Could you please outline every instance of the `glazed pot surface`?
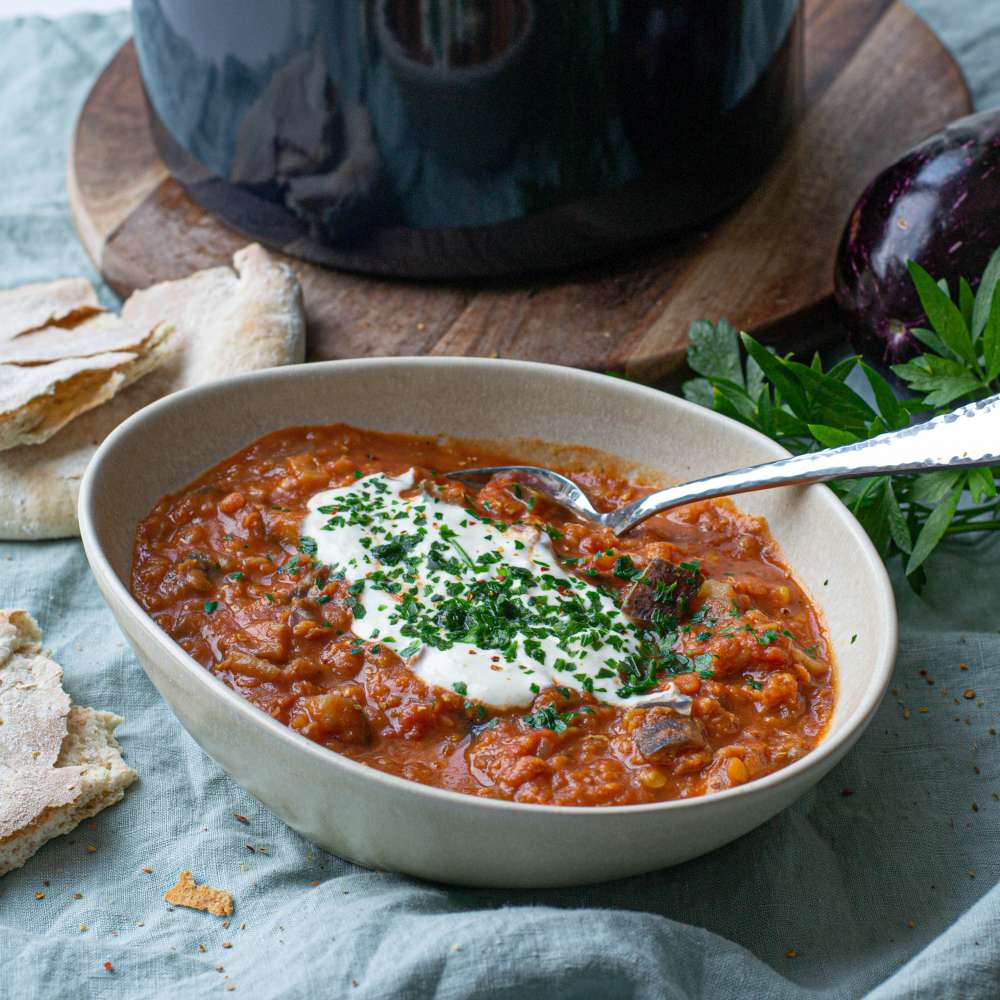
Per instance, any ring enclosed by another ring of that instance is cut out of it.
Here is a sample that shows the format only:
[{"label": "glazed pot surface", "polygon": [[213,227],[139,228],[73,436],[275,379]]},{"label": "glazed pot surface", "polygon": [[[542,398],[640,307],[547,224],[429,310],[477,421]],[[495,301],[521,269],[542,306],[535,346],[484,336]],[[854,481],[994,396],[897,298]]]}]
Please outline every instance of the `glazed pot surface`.
[{"label": "glazed pot surface", "polygon": [[168,167],[194,198],[240,230],[293,255],[350,269],[424,277],[482,275],[575,265],[700,224],[732,205],[752,189],[787,135],[797,103],[801,58],[799,0],[731,0],[707,5],[697,0],[589,0],[584,4],[530,0],[291,0],[279,5],[263,0],[138,0],[133,4],[136,44],[157,145]]}]

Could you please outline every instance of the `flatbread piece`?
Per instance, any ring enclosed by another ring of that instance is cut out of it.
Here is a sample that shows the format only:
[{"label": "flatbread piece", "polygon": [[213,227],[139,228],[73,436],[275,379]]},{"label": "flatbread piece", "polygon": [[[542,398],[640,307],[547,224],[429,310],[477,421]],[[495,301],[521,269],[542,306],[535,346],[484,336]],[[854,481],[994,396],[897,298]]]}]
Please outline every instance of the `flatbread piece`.
[{"label": "flatbread piece", "polygon": [[[108,401],[119,391],[144,376],[164,360],[168,349],[169,327],[161,323],[141,334],[126,328],[114,317],[119,329],[100,339],[121,342],[127,349],[88,353],[84,356],[58,355],[63,346],[57,343],[54,351],[39,343],[39,351],[9,350],[4,348],[24,348],[21,342],[43,337],[50,329],[62,340],[84,335],[79,330],[91,324],[86,322],[70,330],[51,328],[0,345],[0,452],[19,446],[39,444],[49,439],[76,417]],[[50,354],[50,360],[39,362],[17,359],[12,363],[3,363],[5,353],[27,356]]]},{"label": "flatbread piece", "polygon": [[99,406],[75,418],[44,444],[0,451],[0,539],[21,540],[77,536],[76,506],[80,481],[93,452],[110,431],[137,410],[170,392],[231,375],[305,360],[305,320],[299,283],[291,270],[257,244],[244,247],[234,256],[233,267],[212,268],[135,293],[124,305],[121,318],[130,329],[153,329],[161,323],[171,327],[169,356],[155,370]]},{"label": "flatbread piece", "polygon": [[0,610],[0,875],[21,866],[47,841],[62,834],[123,797],[125,788],[138,777],[125,763],[112,733],[122,719],[112,714],[72,705],[61,685],[62,668],[41,652],[39,626],[25,610]]}]

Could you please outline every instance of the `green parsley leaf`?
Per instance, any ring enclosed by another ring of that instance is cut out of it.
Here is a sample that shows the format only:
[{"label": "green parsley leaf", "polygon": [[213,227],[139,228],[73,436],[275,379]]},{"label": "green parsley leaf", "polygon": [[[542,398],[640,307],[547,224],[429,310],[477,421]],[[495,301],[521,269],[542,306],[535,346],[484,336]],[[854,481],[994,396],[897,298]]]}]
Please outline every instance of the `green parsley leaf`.
[{"label": "green parsley leaf", "polygon": [[997,289],[1000,285],[1000,247],[993,253],[984,271],[976,294],[972,317],[971,330],[974,339],[979,338],[990,320],[1000,319],[997,312]]},{"label": "green parsley leaf", "polygon": [[926,270],[916,262],[911,260],[907,266],[922,306],[935,331],[949,350],[958,358],[972,366],[977,366],[977,360],[970,333],[960,310],[952,301],[947,292],[942,290]]},{"label": "green parsley leaf", "polygon": [[577,716],[577,712],[557,712],[553,706],[549,705],[539,709],[533,713],[522,717],[522,721],[531,729],[548,729],[557,734],[566,731],[569,725]]},{"label": "green parsley leaf", "polygon": [[[1000,393],[1000,248],[992,256],[973,295],[974,281],[959,279],[952,298],[947,283],[935,281],[920,265],[910,262],[909,273],[930,325],[912,330],[926,351],[892,369],[912,395],[902,399],[881,374],[857,357],[847,358],[825,371],[818,356],[808,365],[778,354],[744,334],[738,334],[727,321],[692,323],[689,332],[688,364],[700,377],[683,384],[684,396],[766,434],[796,454],[863,441],[909,425],[915,415],[930,416]],[[860,521],[884,559],[899,558],[913,587],[919,590],[925,579],[923,565],[931,553],[948,535],[1000,531],[999,468],[922,474],[904,473],[833,482],[830,486]],[[859,373],[867,383],[875,403],[871,404],[847,383],[851,373]]]},{"label": "green parsley leaf", "polygon": [[907,575],[912,574],[926,559],[944,536],[955,515],[963,491],[962,484],[955,487],[950,495],[931,512],[918,535],[906,566]]}]

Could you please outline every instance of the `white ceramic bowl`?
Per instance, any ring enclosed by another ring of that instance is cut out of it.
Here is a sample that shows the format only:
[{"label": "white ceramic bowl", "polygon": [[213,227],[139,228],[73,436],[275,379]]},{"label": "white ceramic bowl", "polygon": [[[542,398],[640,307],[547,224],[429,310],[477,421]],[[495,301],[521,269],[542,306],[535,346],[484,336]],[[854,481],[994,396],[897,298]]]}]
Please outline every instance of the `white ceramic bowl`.
[{"label": "white ceramic bowl", "polygon": [[268,431],[288,426],[342,422],[377,430],[491,439],[535,437],[597,448],[680,481],[786,455],[778,445],[737,423],[665,393],[613,378],[561,367],[508,361],[451,358],[387,359],[333,362],[273,369],[179,392],[140,411],[116,429],[101,446],[83,479],[79,507],[82,540],[99,587],[151,680],[196,741],[239,783],[302,835],[350,861],[448,882],[482,886],[537,887],[588,883],[650,871],[706,853],[754,828],[794,801],[841,760],[871,719],[889,682],[896,646],[896,615],[891,587],[881,562],[858,523],[825,487],[789,488],[741,497],[740,507],[766,516],[800,582],[824,610],[839,669],[839,695],[827,736],[816,750],[782,770],[743,786],[696,799],[626,807],[571,808],[529,805],[473,797],[419,785],[366,767],[316,745],[263,713],[194,661],[143,612],[128,590],[135,527],[159,499]]}]

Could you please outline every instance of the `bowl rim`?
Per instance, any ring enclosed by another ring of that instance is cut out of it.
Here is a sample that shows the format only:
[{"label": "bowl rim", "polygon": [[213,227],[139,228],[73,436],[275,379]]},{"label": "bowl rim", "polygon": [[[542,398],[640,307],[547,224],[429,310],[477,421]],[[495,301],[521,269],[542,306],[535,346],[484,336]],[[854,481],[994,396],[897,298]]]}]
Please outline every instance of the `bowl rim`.
[{"label": "bowl rim", "polygon": [[[577,380],[585,386],[601,384],[610,376],[566,366],[517,360],[452,356],[394,356],[335,360],[283,366],[236,375],[179,390],[148,404],[118,425],[99,446],[88,465],[80,487],[78,511],[81,538],[92,572],[114,595],[143,633],[175,667],[187,673],[207,694],[221,699],[245,721],[283,741],[293,753],[297,750],[314,758],[319,765],[384,787],[385,791],[426,798],[445,807],[507,811],[540,816],[633,816],[655,812],[670,813],[712,807],[723,802],[763,794],[817,769],[824,773],[823,764],[832,757],[831,767],[853,744],[873,718],[890,684],[897,652],[898,620],[894,595],[887,570],[863,528],[845,506],[838,512],[859,547],[883,601],[880,643],[867,686],[858,705],[837,733],[828,733],[817,747],[787,766],[746,784],[690,798],[628,805],[570,806],[528,803],[479,796],[423,784],[362,764],[312,741],[257,708],[196,661],[150,618],[118,577],[102,547],[91,513],[96,483],[118,443],[165,410],[185,406],[202,396],[237,390],[253,382],[297,378],[305,374],[363,368],[464,367],[496,371],[498,366],[526,373],[539,371]],[[727,431],[735,429],[775,452],[775,459],[790,454],[784,447],[746,425],[668,392],[622,379],[629,392],[691,412]],[[813,485],[799,488],[826,491],[831,503],[840,503],[827,486]]]}]

